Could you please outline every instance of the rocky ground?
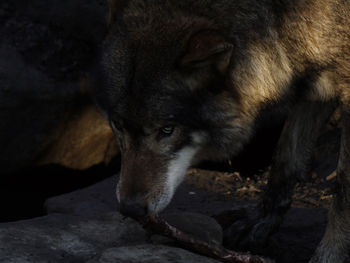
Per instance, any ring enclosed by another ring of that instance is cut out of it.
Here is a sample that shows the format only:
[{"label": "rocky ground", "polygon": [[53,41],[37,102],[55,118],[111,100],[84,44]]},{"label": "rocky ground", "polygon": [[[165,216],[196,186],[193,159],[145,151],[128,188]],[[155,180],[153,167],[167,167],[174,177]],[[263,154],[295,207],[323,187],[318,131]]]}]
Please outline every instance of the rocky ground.
[{"label": "rocky ground", "polygon": [[[45,203],[46,216],[25,220],[0,224],[0,262],[151,262],[217,262],[211,259],[200,256],[180,248],[172,240],[146,232],[140,224],[119,214],[118,209],[118,204],[115,197],[115,187],[118,177],[113,176],[89,187],[66,194],[50,198]],[[223,185],[227,183],[221,179],[230,176],[234,178],[239,175],[197,169],[189,171],[186,181],[178,190],[172,202],[163,214],[171,223],[204,239],[222,240],[222,233],[230,220],[230,210],[244,207],[249,209],[256,204],[256,189],[260,189],[259,181],[245,178],[235,186],[243,190],[230,194],[224,192],[212,191],[203,185],[204,174],[209,181],[213,174],[217,175],[216,185]],[[277,262],[286,263],[291,262],[298,263],[307,262],[312,253],[323,234],[327,218],[327,211],[321,206],[327,206],[326,200],[315,195],[312,204],[318,202],[318,208],[294,207],[289,211],[280,230],[272,236],[264,251],[264,255],[274,258]],[[213,219],[217,219],[220,225]]]},{"label": "rocky ground", "polygon": [[[117,210],[117,204],[114,194],[114,188],[116,181],[116,176],[105,180],[93,186],[68,194],[48,199],[45,205],[48,215],[33,219],[10,223],[0,223],[0,262],[7,262],[136,262],[209,262],[215,262],[214,260],[208,259],[173,246],[173,242],[165,238],[150,235],[136,222],[119,214]],[[196,231],[204,238],[213,238],[222,241],[222,229],[214,220],[201,215],[197,216],[189,214],[182,217],[199,226]],[[181,216],[176,216],[169,214],[167,218],[170,222],[174,221],[181,222]]]}]

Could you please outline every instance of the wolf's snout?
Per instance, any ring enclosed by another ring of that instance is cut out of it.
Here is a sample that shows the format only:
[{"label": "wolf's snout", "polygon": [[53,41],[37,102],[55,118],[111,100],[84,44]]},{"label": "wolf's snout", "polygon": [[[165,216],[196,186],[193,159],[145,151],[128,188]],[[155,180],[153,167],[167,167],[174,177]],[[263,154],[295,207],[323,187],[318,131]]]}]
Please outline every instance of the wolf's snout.
[{"label": "wolf's snout", "polygon": [[143,202],[136,199],[125,199],[120,202],[120,210],[123,215],[131,217],[135,219],[139,219],[145,217],[147,214],[148,213],[147,204]]}]

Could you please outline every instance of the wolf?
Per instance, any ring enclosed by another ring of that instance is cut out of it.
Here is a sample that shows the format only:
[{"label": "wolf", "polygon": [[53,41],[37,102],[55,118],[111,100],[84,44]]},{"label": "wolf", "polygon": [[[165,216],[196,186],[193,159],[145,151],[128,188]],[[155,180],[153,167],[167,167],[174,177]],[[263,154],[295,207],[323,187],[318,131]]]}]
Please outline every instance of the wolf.
[{"label": "wolf", "polygon": [[261,244],[277,229],[290,205],[294,184],[304,177],[318,133],[336,107],[341,109],[342,139],[337,174],[337,188],[335,201],[329,212],[328,225],[324,236],[310,262],[315,263],[343,263],[348,257],[350,246],[350,2],[346,0],[126,0],[109,0],[108,32],[99,59],[97,83],[94,92],[97,104],[105,115],[118,138],[122,154],[121,176],[116,190],[121,212],[136,218],[159,212],[167,206],[189,167],[203,160],[227,160],[242,150],[253,135],[259,121],[266,112],[287,109],[288,116],[275,152],[267,191],[253,216],[233,224],[226,238],[227,242],[243,244]]}]

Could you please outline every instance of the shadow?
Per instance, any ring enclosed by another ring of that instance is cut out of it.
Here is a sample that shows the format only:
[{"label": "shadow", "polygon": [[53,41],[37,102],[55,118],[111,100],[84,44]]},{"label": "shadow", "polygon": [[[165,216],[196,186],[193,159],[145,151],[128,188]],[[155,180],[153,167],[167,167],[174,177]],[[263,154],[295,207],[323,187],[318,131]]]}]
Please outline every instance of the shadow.
[{"label": "shadow", "polygon": [[46,213],[43,207],[44,202],[48,198],[71,192],[94,184],[112,175],[120,169],[120,157],[115,157],[108,166],[102,164],[96,165],[84,171],[75,170],[56,165],[48,165],[24,169],[20,172],[14,174],[2,175],[0,189],[0,208],[1,206],[0,222],[9,222],[32,218],[45,215]]}]

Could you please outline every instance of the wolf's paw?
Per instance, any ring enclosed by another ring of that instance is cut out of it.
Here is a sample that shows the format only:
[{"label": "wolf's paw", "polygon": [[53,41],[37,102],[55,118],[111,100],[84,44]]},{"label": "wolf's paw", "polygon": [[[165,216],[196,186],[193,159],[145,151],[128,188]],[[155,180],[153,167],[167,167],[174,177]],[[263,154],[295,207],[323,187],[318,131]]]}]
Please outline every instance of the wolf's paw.
[{"label": "wolf's paw", "polygon": [[279,225],[279,221],[277,216],[260,216],[256,209],[253,210],[246,213],[246,217],[235,222],[231,226],[225,230],[224,237],[224,242],[225,246],[239,250],[246,251],[250,251],[254,253],[261,253],[266,246],[269,236],[277,229]]}]

